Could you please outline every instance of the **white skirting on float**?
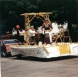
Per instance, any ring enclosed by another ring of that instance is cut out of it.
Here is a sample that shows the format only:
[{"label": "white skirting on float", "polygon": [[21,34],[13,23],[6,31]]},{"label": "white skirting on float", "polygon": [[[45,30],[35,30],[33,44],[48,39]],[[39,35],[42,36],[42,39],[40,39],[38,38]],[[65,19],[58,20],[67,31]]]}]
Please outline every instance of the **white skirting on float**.
[{"label": "white skirting on float", "polygon": [[21,46],[18,46],[14,47],[16,46],[10,47],[11,48],[11,52],[12,56],[16,55],[21,54],[25,56],[30,56],[42,58],[49,58],[62,56],[71,55],[78,55],[78,43],[60,43],[58,44],[52,45],[48,45],[44,46],[46,45],[40,46],[23,46],[25,45]]}]

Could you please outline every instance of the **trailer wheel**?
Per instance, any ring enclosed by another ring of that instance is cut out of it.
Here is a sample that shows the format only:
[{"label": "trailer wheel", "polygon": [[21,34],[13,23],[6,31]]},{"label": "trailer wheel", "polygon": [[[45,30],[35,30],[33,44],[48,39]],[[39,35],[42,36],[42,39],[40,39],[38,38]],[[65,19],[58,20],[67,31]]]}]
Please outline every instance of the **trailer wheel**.
[{"label": "trailer wheel", "polygon": [[1,51],[1,57],[6,57],[7,56],[6,53],[7,52]]},{"label": "trailer wheel", "polygon": [[22,57],[22,55],[20,53],[18,56],[17,54],[17,59],[21,59]]}]

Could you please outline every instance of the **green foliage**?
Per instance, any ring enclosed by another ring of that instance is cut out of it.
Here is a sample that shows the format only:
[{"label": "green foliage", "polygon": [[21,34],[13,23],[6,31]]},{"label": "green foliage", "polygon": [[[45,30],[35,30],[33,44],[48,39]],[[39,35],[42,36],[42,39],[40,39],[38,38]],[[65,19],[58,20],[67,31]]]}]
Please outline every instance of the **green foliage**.
[{"label": "green foliage", "polygon": [[11,0],[7,1],[8,0],[4,1],[0,1],[1,13],[1,19],[5,28],[8,30],[12,30],[12,28],[16,26],[18,24],[22,27],[20,28],[24,28],[24,18],[21,16],[19,15],[23,13],[36,12],[53,12],[53,13],[50,17],[51,21],[59,21],[57,22],[61,23],[65,21],[70,21],[72,23],[77,23],[77,7],[76,0]]}]

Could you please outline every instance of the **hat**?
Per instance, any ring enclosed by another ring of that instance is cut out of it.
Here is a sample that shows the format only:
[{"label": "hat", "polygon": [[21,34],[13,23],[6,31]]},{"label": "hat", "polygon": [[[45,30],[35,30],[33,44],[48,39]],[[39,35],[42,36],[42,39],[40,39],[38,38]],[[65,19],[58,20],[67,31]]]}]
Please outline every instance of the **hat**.
[{"label": "hat", "polygon": [[34,25],[30,26],[31,28],[35,26],[32,26]]},{"label": "hat", "polygon": [[47,18],[45,18],[45,20],[50,20]]}]

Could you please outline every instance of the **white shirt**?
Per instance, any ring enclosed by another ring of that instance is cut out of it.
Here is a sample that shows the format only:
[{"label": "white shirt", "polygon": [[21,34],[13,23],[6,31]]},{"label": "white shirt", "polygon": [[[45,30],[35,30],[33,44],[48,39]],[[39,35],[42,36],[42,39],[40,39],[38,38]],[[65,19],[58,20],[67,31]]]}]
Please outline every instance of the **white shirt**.
[{"label": "white shirt", "polygon": [[13,36],[17,34],[17,33],[16,29],[15,31],[12,31],[12,34]]},{"label": "white shirt", "polygon": [[29,30],[30,36],[35,36],[35,32],[36,33],[34,29],[34,31],[31,29]]}]

